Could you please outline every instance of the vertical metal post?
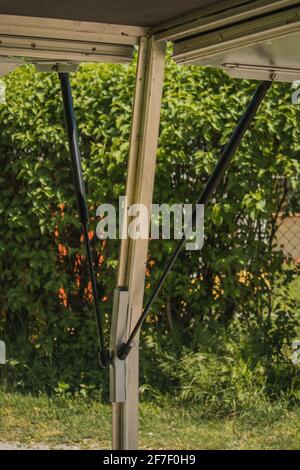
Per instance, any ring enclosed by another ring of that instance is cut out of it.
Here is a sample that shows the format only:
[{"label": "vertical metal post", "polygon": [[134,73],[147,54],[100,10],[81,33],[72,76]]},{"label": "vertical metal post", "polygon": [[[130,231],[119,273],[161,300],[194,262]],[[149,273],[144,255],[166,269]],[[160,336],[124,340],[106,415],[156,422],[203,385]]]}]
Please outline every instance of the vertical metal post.
[{"label": "vertical metal post", "polygon": [[[131,130],[126,196],[128,206],[134,203],[140,203],[146,205],[149,214],[153,194],[160,115],[166,45],[164,42],[155,42],[153,37],[140,39],[132,123]],[[112,329],[111,346],[116,345],[122,335],[127,338],[139,317],[141,313],[143,303],[148,240],[140,239],[135,240],[123,239],[121,245],[118,276],[118,289],[116,293],[114,313],[116,327]],[[116,370],[111,375],[111,397],[121,396],[120,401],[113,402],[113,432],[112,441],[113,449],[136,449],[138,444],[138,397],[139,375],[139,339],[137,335],[130,355],[125,362],[124,387],[120,383],[115,388]],[[124,307],[124,296],[120,295],[120,290],[127,290],[126,305]],[[122,399],[122,388],[125,394]]]}]

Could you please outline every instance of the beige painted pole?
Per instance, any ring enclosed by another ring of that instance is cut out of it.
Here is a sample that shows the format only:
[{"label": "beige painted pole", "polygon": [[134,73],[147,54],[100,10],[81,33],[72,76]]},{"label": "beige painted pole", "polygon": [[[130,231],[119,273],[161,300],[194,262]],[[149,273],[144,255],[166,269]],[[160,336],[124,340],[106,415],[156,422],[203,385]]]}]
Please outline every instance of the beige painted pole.
[{"label": "beige painted pole", "polygon": [[[143,37],[140,41],[138,60],[131,132],[126,193],[128,207],[134,203],[141,203],[147,207],[149,216],[153,194],[160,115],[166,45],[165,42],[155,42],[153,37]],[[116,291],[114,311],[114,328],[112,329],[111,344],[113,350],[121,340],[126,339],[141,313],[144,296],[145,274],[148,246],[148,240],[140,239],[134,240],[122,240],[119,260],[118,287]],[[136,449],[138,445],[138,401],[139,373],[139,341],[137,337],[124,366],[116,361],[115,366],[111,366],[111,395],[113,411],[113,432],[112,441],[113,449]]]}]

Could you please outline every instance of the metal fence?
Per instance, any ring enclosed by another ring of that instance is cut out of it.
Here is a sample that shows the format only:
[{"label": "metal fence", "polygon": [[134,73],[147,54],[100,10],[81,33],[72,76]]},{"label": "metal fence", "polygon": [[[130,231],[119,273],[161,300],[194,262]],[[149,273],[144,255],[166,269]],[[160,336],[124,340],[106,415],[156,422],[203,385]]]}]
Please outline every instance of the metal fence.
[{"label": "metal fence", "polygon": [[276,239],[278,243],[282,248],[284,253],[287,257],[291,256],[296,263],[300,263],[300,214],[294,214],[283,218],[280,220],[280,224],[276,234]]}]

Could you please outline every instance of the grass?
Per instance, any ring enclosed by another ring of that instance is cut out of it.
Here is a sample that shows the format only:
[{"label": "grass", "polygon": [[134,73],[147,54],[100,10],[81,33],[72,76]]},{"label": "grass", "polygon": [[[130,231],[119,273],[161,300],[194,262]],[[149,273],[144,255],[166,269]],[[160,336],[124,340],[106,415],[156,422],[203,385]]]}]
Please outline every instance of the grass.
[{"label": "grass", "polygon": [[[279,403],[246,412],[239,416],[223,419],[215,419],[200,418],[201,410],[196,407],[190,409],[171,406],[167,403],[162,406],[142,402],[140,409],[140,448],[151,449],[300,449],[300,407],[290,411],[283,405]],[[29,448],[43,443],[49,447],[76,446],[85,449],[110,449],[111,413],[109,405],[77,398],[56,397],[52,398],[45,395],[34,397],[29,395],[11,394],[0,392],[0,442],[17,442]]]}]

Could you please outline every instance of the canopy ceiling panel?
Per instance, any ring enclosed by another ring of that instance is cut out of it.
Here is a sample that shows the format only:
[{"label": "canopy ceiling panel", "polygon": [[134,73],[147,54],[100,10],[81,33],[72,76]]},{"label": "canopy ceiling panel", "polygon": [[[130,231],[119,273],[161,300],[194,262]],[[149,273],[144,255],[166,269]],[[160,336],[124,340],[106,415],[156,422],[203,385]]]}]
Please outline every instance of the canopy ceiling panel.
[{"label": "canopy ceiling panel", "polygon": [[[205,7],[216,5],[220,8],[224,8],[233,3],[231,0],[83,0],[1,0],[0,5],[0,13],[10,15],[18,15],[84,21],[140,26],[153,26],[167,21]],[[237,3],[245,3],[245,1],[241,0]]]}]

